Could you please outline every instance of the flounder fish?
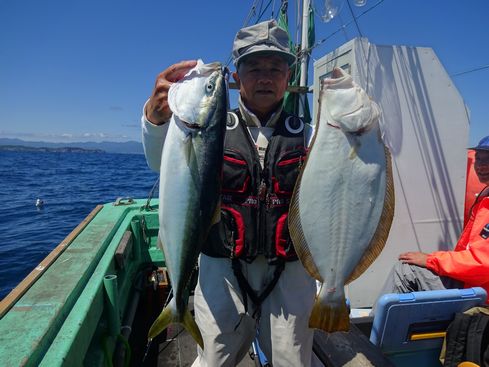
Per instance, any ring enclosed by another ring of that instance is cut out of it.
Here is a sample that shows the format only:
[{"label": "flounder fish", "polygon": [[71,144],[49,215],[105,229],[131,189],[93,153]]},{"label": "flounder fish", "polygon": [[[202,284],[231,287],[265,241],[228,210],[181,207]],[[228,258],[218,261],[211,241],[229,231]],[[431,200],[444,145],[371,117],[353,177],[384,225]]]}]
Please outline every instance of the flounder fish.
[{"label": "flounder fish", "polygon": [[223,149],[228,103],[227,80],[227,70],[219,63],[204,64],[200,59],[197,66],[188,72],[184,78],[171,86],[168,99],[169,105],[173,113],[165,141],[161,158],[159,220],[160,227],[159,234],[173,291],[173,297],[153,324],[148,335],[149,340],[154,338],[171,323],[181,323],[202,348],[203,346],[202,336],[188,309],[188,286],[203,244],[212,225],[220,220],[220,180],[223,158]]},{"label": "flounder fish", "polygon": [[360,276],[376,258],[382,250],[387,239],[394,213],[394,191],[390,155],[382,140],[378,122],[381,110],[353,80],[351,76],[339,68],[335,68],[331,78],[322,80],[319,101],[320,105],[316,129],[305,164],[295,186],[289,212],[289,230],[296,251],[307,272],[322,284],[310,316],[309,326],[329,332],[349,330],[349,315],[345,300],[344,285]]}]

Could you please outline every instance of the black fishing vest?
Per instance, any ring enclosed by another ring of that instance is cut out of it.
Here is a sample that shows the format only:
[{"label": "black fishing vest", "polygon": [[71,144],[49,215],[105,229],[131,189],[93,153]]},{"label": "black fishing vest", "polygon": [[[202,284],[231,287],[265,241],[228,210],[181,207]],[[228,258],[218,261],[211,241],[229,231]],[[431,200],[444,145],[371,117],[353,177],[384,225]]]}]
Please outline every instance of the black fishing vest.
[{"label": "black fishing vest", "polygon": [[296,180],[307,151],[306,147],[304,123],[299,118],[282,112],[277,122],[274,133],[270,139],[265,155],[264,168],[260,165],[258,152],[238,109],[229,113],[224,145],[224,161],[222,174],[221,209],[221,221],[212,227],[207,241],[202,250],[204,254],[214,257],[240,258],[251,262],[259,254],[263,254],[272,264],[279,258],[289,261],[297,259],[288,230],[287,219],[290,201]]}]

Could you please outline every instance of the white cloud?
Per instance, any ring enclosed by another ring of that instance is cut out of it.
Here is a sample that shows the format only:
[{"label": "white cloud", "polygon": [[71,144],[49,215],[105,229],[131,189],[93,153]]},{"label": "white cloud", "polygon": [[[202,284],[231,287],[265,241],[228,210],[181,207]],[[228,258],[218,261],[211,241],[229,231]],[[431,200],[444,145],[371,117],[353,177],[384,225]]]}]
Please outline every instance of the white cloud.
[{"label": "white cloud", "polygon": [[13,139],[15,138],[30,141],[59,142],[99,142],[103,141],[122,142],[133,140],[140,141],[139,135],[129,136],[125,134],[116,134],[101,132],[67,133],[31,133],[19,132],[0,130],[0,138],[9,138]]}]

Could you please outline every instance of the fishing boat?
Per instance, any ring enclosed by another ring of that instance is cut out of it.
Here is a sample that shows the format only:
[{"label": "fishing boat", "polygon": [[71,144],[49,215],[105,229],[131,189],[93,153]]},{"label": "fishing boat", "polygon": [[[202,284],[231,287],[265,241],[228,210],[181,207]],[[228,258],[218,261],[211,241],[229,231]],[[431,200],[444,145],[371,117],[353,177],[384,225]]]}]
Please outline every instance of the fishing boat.
[{"label": "fishing boat", "polygon": [[[158,245],[158,205],[156,200],[134,200],[126,197],[97,207],[0,303],[0,365],[5,366],[190,366],[196,355],[196,343],[180,327],[170,327],[150,344],[147,343],[147,331],[168,299],[171,287],[165,268],[165,259]],[[408,365],[418,358],[422,366],[434,366],[441,346],[442,337],[426,330],[426,324],[439,329],[440,325],[430,320],[416,330],[409,329],[409,336],[417,335],[425,346],[427,341],[435,346],[413,350],[400,349],[390,354],[384,352],[368,338],[374,328],[377,341],[393,332],[386,327],[380,331],[379,322],[367,313],[362,316],[360,308],[351,313],[351,331],[327,334],[316,330],[313,349],[318,362],[325,366],[342,366],[360,356],[372,366]],[[435,300],[438,306],[430,306],[441,309],[461,299],[467,308],[485,300],[486,294],[472,292],[460,297],[452,292],[442,305],[445,295],[436,293]],[[266,366],[266,360],[255,342],[248,358],[239,363],[239,367]],[[399,330],[403,314],[402,309],[394,318],[396,334],[401,338],[401,346],[405,345],[404,336]],[[432,308],[428,316],[434,318]],[[397,358],[400,363],[391,364]],[[407,315],[413,312],[406,309]]]},{"label": "fishing boat", "polygon": [[[314,88],[336,66],[344,67],[383,106],[385,122],[397,117],[399,124],[388,127],[385,132],[391,135],[390,145],[395,169],[396,209],[393,225],[384,251],[363,276],[345,288],[350,306],[351,331],[333,333],[315,332],[314,351],[318,363],[327,366],[342,366],[348,363],[368,363],[373,366],[410,366],[415,362],[421,366],[441,366],[438,358],[447,326],[456,313],[485,302],[487,296],[482,289],[455,290],[404,295],[380,295],[380,289],[398,253],[406,249],[411,237],[419,244],[455,243],[464,213],[471,204],[478,184],[473,173],[473,156],[467,154],[465,143],[468,126],[467,114],[461,98],[448,78],[432,49],[400,46],[376,46],[363,39],[355,39],[315,62]],[[158,203],[156,199],[119,198],[113,202],[97,206],[0,304],[0,366],[111,366],[190,366],[196,355],[196,343],[180,328],[172,326],[148,344],[146,333],[171,295],[171,285],[166,272],[164,255],[158,244]],[[253,343],[249,357],[241,362],[240,367],[268,365],[257,343]],[[375,313],[370,311],[380,296],[387,297]],[[383,74],[371,75],[370,69],[383,70]],[[424,246],[424,252],[435,250]],[[391,65],[403,65],[397,70]],[[451,141],[443,146],[440,141]],[[444,192],[443,201],[438,192]]]},{"label": "fishing boat", "polygon": [[[149,328],[168,299],[170,292],[170,285],[165,269],[165,259],[158,245],[158,205],[156,200],[135,200],[128,198],[98,206],[0,303],[0,365],[5,366],[178,366],[190,366],[196,355],[196,344],[183,330],[171,327],[147,345],[147,335]],[[254,343],[254,348],[250,350],[250,357],[241,362],[241,367],[266,365],[264,357]],[[325,336],[318,334],[315,346],[318,355],[325,354]],[[371,358],[386,362],[380,354],[376,355],[372,345]]]},{"label": "fishing boat", "polygon": [[[383,112],[384,136],[392,153],[396,196],[396,211],[389,239],[382,254],[363,276],[345,288],[351,311],[351,331],[327,334],[316,330],[313,353],[324,366],[362,365],[383,366],[440,366],[438,359],[445,330],[455,313],[484,302],[487,296],[479,289],[433,293],[429,292],[385,299],[382,311],[370,312],[380,297],[381,286],[398,254],[416,243],[421,251],[430,252],[455,243],[462,226],[463,212],[474,195],[463,196],[463,192],[472,192],[466,181],[468,171],[466,146],[469,120],[463,100],[431,48],[419,47],[373,45],[366,38],[357,38],[314,62],[314,79],[312,88],[296,86],[298,92],[311,91],[317,96],[320,79],[327,77],[334,67],[343,67],[381,105]],[[0,366],[7,366],[157,366],[190,366],[196,354],[196,345],[184,331],[172,326],[148,344],[147,335],[149,328],[171,295],[171,285],[165,269],[165,258],[158,244],[158,202],[154,199],[120,198],[113,202],[99,205],[0,303]],[[255,342],[249,356],[239,366],[264,366],[268,364]],[[313,122],[317,113],[317,98],[313,98]],[[446,314],[446,304],[458,304]],[[395,341],[396,345],[386,345],[385,341]]]},{"label": "fishing boat", "polygon": [[[168,298],[171,289],[166,271],[164,255],[158,245],[158,209],[157,200],[134,200],[130,198],[125,198],[97,206],[0,304],[0,365],[9,366],[186,366],[192,363],[197,351],[195,342],[178,328],[170,327],[148,345],[147,338],[149,328],[160,312]],[[250,358],[240,366],[254,366],[254,361]]]}]

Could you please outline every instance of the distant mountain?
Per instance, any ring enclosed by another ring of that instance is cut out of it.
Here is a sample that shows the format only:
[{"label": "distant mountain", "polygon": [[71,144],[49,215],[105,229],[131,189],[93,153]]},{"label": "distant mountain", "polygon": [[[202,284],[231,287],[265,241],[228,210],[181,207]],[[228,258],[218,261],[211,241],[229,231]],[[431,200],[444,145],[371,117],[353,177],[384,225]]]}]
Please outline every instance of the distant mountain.
[{"label": "distant mountain", "polygon": [[21,145],[0,145],[0,151],[23,152],[47,152],[70,153],[107,153],[103,150],[99,149],[88,149],[76,147],[61,147],[57,148],[47,147],[37,147]]},{"label": "distant mountain", "polygon": [[103,151],[109,153],[140,154],[144,154],[142,143],[134,141],[122,142],[84,142],[62,143],[57,143],[37,141],[25,141],[20,139],[0,138],[0,146],[22,146],[38,148],[56,149],[57,148],[69,148],[66,150],[77,148],[88,150],[92,150]]}]

